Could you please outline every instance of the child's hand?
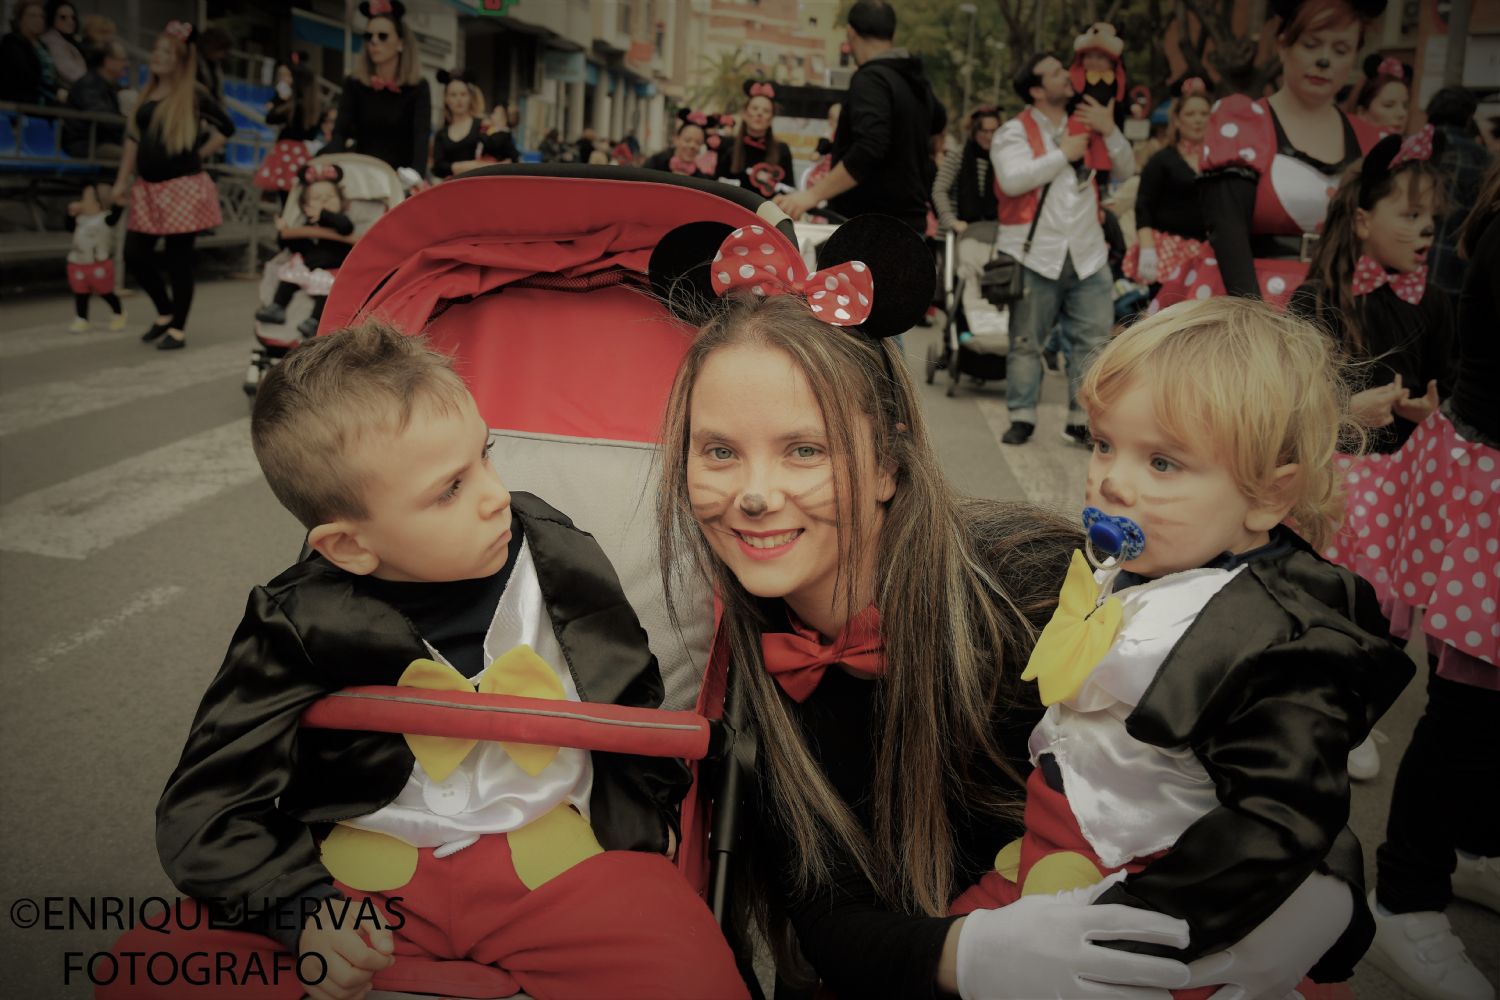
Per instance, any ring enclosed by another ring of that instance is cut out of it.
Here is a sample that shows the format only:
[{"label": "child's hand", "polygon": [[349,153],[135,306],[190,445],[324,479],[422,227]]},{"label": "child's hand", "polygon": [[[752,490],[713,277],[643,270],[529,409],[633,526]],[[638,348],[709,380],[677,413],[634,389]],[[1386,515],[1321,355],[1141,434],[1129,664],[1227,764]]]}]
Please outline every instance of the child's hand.
[{"label": "child's hand", "polygon": [[1366,427],[1377,428],[1388,426],[1393,422],[1393,411],[1397,403],[1407,397],[1407,391],[1402,385],[1399,373],[1391,384],[1367,389],[1352,396],[1350,400],[1350,407],[1352,416]]},{"label": "child's hand", "polygon": [[281,215],[274,216],[274,225],[278,233],[282,232],[287,228],[287,224],[285,220]]},{"label": "child's hand", "polygon": [[[355,930],[355,912],[350,912],[351,902],[346,898],[327,899],[318,913],[304,924],[298,947],[299,957],[309,953],[318,953],[327,969],[327,975],[320,984],[308,985],[308,996],[314,1000],[358,1000],[368,994],[374,973],[389,967],[394,961],[394,944],[391,931],[383,926],[375,929]],[[367,927],[368,919],[360,921]]]},{"label": "child's hand", "polygon": [[1413,423],[1420,424],[1438,408],[1439,400],[1436,380],[1430,380],[1424,396],[1414,398],[1408,393],[1404,399],[1398,400],[1394,407],[1396,414]]}]

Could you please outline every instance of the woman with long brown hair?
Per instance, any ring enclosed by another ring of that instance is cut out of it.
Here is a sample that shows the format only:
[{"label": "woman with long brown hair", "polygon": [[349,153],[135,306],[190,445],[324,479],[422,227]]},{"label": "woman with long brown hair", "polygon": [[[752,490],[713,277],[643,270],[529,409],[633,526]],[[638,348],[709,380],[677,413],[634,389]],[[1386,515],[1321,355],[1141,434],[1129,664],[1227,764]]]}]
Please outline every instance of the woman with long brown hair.
[{"label": "woman with long brown hair", "polygon": [[469,70],[439,70],[437,77],[443,88],[443,126],[435,133],[432,146],[431,173],[434,178],[446,179],[482,165],[483,124],[486,114],[485,96]]},{"label": "woman with long brown hair", "polygon": [[[788,979],[796,968],[794,939],[822,982],[841,996],[926,997],[945,991],[968,998],[1076,996],[1099,990],[1142,999],[1190,982],[1190,968],[1172,960],[1095,946],[1098,939],[1185,945],[1185,924],[1133,906],[1090,905],[1090,895],[1034,896],[970,923],[948,912],[956,895],[997,864],[997,851],[1019,833],[1028,736],[1042,713],[1034,691],[1019,682],[1038,630],[1050,615],[1079,531],[1029,505],[963,499],[949,487],[930,444],[920,400],[902,359],[887,338],[907,328],[925,308],[933,278],[920,237],[896,220],[869,217],[847,224],[823,250],[824,269],[807,276],[793,246],[776,230],[753,225],[694,255],[678,247],[659,256],[708,261],[717,303],[691,318],[706,320],[679,368],[664,415],[658,521],[663,578],[670,599],[683,561],[707,578],[723,603],[719,629],[756,757],[758,828],[741,837],[751,857],[746,886]],[[1250,981],[1220,964],[1203,982]],[[657,288],[675,289],[683,279],[652,273]],[[964,959],[959,944],[967,925],[975,929]]]},{"label": "woman with long brown hair", "polygon": [[743,187],[757,191],[764,197],[774,197],[778,184],[794,185],[792,157],[788,146],[775,138],[772,122],[776,111],[774,83],[761,80],[746,80],[743,85],[746,101],[739,117],[740,121],[732,140],[720,145],[715,175],[720,178],[734,179]]},{"label": "woman with long brown hair", "polygon": [[1136,243],[1127,253],[1121,268],[1127,277],[1151,286],[1179,274],[1182,267],[1201,257],[1207,235],[1202,209],[1197,199],[1189,196],[1199,176],[1198,163],[1211,110],[1211,98],[1204,80],[1192,76],[1182,81],[1170,109],[1165,145],[1149,159],[1142,170],[1135,205]]},{"label": "woman with long brown hair", "polygon": [[405,23],[406,6],[400,0],[363,0],[358,9],[368,19],[362,36],[364,44],[353,73],[345,79],[334,132],[325,152],[355,151],[383,159],[394,168],[408,167],[420,174],[426,173],[431,127],[431,98],[427,82],[422,75],[417,45]]},{"label": "woman with long brown hair", "polygon": [[[203,159],[221,150],[236,128],[224,109],[197,82],[196,29],[188,22],[172,21],[158,37],[149,59],[150,74],[131,122],[113,191],[115,204],[129,203],[125,258],[132,273],[156,306],[156,321],[140,338],[165,350],[184,348],[186,323],[194,291],[193,248],[197,233],[217,227],[222,221],[216,186],[203,168]],[[158,237],[165,240],[165,270],[171,284],[170,295],[154,250]]]},{"label": "woman with long brown hair", "polygon": [[1257,100],[1238,94],[1221,100],[1210,117],[1199,164],[1202,174],[1197,186],[1213,254],[1162,285],[1155,302],[1161,308],[1186,298],[1226,294],[1259,297],[1281,308],[1304,278],[1329,197],[1345,167],[1361,157],[1380,136],[1377,129],[1360,119],[1347,117],[1334,102],[1353,69],[1368,26],[1384,9],[1386,0],[1273,0],[1271,6],[1280,20],[1276,37],[1283,83],[1270,97]]}]

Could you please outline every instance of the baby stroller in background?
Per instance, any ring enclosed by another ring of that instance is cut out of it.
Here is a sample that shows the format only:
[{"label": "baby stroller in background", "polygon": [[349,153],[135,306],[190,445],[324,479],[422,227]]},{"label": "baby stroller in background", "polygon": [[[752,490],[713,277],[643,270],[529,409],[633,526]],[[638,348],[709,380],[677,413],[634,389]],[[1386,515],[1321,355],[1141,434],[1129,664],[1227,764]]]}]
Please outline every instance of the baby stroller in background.
[{"label": "baby stroller in background", "polygon": [[985,382],[1002,380],[1006,377],[1009,340],[1008,332],[972,335],[960,320],[965,279],[957,274],[957,238],[950,230],[945,237],[942,270],[943,307],[946,318],[940,341],[928,346],[926,361],[926,382],[933,385],[937,370],[948,370],[951,380],[946,393],[950,397],[956,396],[961,378],[967,375],[982,386]]},{"label": "baby stroller in background", "polygon": [[[727,855],[733,848],[744,748],[734,742],[736,707],[727,682],[727,650],[716,640],[714,599],[706,584],[685,572],[676,599],[680,628],[669,621],[655,546],[655,444],[668,390],[694,332],[676,320],[645,285],[647,263],[661,236],[685,222],[719,222],[729,226],[776,225],[796,243],[792,224],[773,204],[737,187],[636,168],[553,164],[485,167],[416,195],[380,220],[345,261],[324,312],[324,332],[375,315],[409,331],[426,330],[434,347],[453,354],[492,433],[494,461],[509,488],[532,491],[557,506],[595,536],[613,564],[659,661],[665,688],[664,712],[570,704],[569,715],[596,715],[601,722],[570,720],[557,729],[526,729],[560,724],[525,712],[527,700],[457,693],[450,704],[412,707],[408,689],[404,707],[363,697],[325,698],[303,723],[336,728],[358,728],[495,738],[496,712],[463,711],[476,698],[513,704],[506,738],[595,749],[687,757],[693,764],[696,784],[683,805],[678,867],[706,898],[723,927],[728,915]],[[732,941],[753,996],[760,997],[745,946]],[[519,987],[496,968],[490,996],[510,996]]]},{"label": "baby stroller in background", "polygon": [[[353,153],[339,153],[312,158],[308,166],[333,165],[342,171],[340,186],[347,200],[347,214],[354,227],[354,235],[357,240],[387,211],[403,200],[403,185],[397,174],[387,163],[374,157]],[[286,308],[284,323],[270,323],[254,319],[254,346],[242,389],[253,396],[266,371],[303,340],[299,325],[311,315],[313,300],[306,292],[299,290]],[[259,292],[259,304],[262,308],[271,303],[280,280],[279,273],[292,257],[291,250],[283,248],[264,265]],[[280,219],[289,226],[306,224],[301,207],[304,184],[300,176],[293,185],[280,212]]]}]

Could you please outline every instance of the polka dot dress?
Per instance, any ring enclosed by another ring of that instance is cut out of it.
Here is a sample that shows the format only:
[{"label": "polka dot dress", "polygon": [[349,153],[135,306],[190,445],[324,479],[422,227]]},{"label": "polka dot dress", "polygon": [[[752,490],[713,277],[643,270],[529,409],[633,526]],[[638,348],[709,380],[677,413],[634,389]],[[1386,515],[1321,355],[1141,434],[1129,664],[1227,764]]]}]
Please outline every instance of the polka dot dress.
[{"label": "polka dot dress", "polygon": [[254,179],[256,186],[265,191],[289,191],[296,182],[303,167],[311,157],[306,140],[279,140],[265,158]]},{"label": "polka dot dress", "polygon": [[1325,556],[1368,579],[1386,605],[1399,604],[1425,609],[1423,631],[1469,657],[1492,666],[1500,665],[1500,508],[1500,450],[1465,440],[1441,411],[1426,419],[1396,453],[1341,459],[1347,497],[1345,523]]}]

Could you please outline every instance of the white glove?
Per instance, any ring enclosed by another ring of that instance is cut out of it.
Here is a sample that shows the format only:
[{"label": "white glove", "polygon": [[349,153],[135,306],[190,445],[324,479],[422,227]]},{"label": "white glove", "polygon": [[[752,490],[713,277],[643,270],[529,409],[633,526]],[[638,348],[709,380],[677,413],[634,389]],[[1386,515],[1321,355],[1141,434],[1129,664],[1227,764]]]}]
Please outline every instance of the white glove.
[{"label": "white glove", "polygon": [[1154,247],[1140,247],[1137,265],[1137,276],[1139,281],[1144,284],[1150,284],[1156,281],[1158,277],[1158,256]]},{"label": "white glove", "polygon": [[1189,963],[1190,987],[1225,984],[1209,1000],[1277,1000],[1292,993],[1295,986],[1347,929],[1353,914],[1353,892],[1347,884],[1327,874],[1314,873],[1270,916],[1236,944]]},{"label": "white glove", "polygon": [[404,189],[409,189],[422,182],[422,176],[412,168],[407,166],[398,167],[396,172],[401,182]]},{"label": "white glove", "polygon": [[1124,878],[1123,871],[1096,885],[1052,896],[1027,896],[1004,908],[976,910],[966,917],[957,942],[956,974],[960,997],[967,1000],[1117,997],[1132,1000],[1167,1000],[1166,990],[1182,987],[1187,982],[1187,966],[1179,961],[1096,946],[1097,940],[1129,940],[1183,948],[1190,940],[1186,922],[1144,909],[1118,904],[1090,905],[1105,889]]}]

